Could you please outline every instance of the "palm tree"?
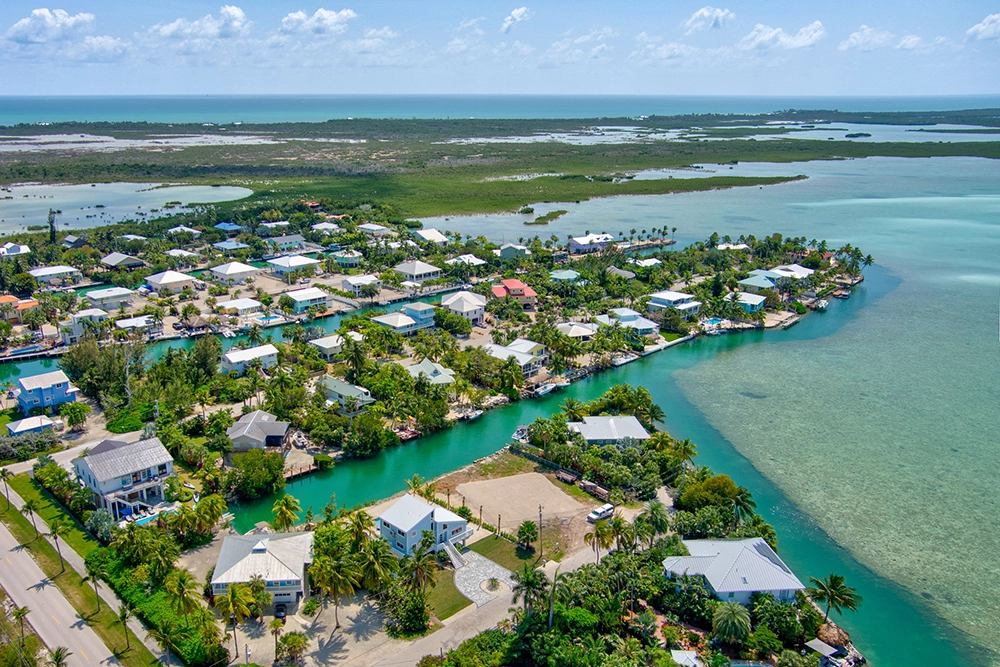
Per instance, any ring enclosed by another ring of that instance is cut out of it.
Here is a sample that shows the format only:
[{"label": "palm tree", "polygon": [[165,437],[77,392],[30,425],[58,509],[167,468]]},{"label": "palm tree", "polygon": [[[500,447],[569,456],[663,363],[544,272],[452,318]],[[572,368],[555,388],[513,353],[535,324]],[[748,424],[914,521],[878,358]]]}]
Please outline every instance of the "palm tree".
[{"label": "palm tree", "polygon": [[202,415],[202,419],[207,419],[206,410],[206,406],[211,400],[211,394],[207,387],[200,387],[195,390],[193,397],[195,403],[201,407]]},{"label": "palm tree", "polygon": [[11,505],[10,500],[8,481],[12,476],[12,473],[8,469],[4,468],[0,468],[0,478],[3,482],[5,490],[5,493],[7,504],[8,509]]},{"label": "palm tree", "polygon": [[20,511],[22,515],[30,517],[35,534],[35,538],[37,539],[39,532],[37,528],[35,516],[38,510],[38,503],[33,499],[28,499],[23,504]]},{"label": "palm tree", "polygon": [[238,624],[242,623],[252,615],[251,611],[255,601],[251,590],[248,585],[240,583],[229,584],[225,593],[214,596],[213,601],[216,608],[224,619],[233,618],[233,631],[234,645],[238,647],[236,629]]},{"label": "palm tree", "polygon": [[572,398],[566,398],[560,407],[568,421],[577,422],[581,421],[583,417],[587,414],[586,405],[580,400]]},{"label": "palm tree", "polygon": [[713,617],[713,631],[718,639],[726,644],[742,644],[750,634],[751,628],[751,618],[745,607],[737,602],[731,601],[717,605]]},{"label": "palm tree", "polygon": [[167,667],[170,667],[170,652],[176,650],[177,644],[188,636],[187,632],[171,622],[166,622],[159,627],[151,627],[147,632],[147,637],[151,639],[157,643],[163,651]]},{"label": "palm tree", "polygon": [[360,572],[354,560],[348,556],[344,555],[333,557],[322,555],[316,558],[310,570],[314,572],[319,586],[327,596],[333,596],[335,607],[335,629],[340,629],[339,616],[339,603],[342,596],[353,594],[360,578]]},{"label": "palm tree", "polygon": [[423,485],[425,480],[420,476],[418,474],[414,474],[410,479],[406,480],[408,490],[414,493],[419,493]]},{"label": "palm tree", "polygon": [[752,495],[746,487],[739,486],[733,501],[734,505],[734,512],[736,523],[745,522],[755,515],[756,503],[752,500]]},{"label": "palm tree", "polygon": [[523,600],[526,616],[530,618],[535,604],[544,600],[549,583],[545,575],[539,570],[534,569],[526,562],[521,571],[513,573],[511,577],[514,584],[512,588],[513,601],[516,605],[519,600]]},{"label": "palm tree", "polygon": [[697,454],[697,446],[689,439],[685,439],[680,441],[675,441],[673,445],[673,453],[683,462],[692,461]]},{"label": "palm tree", "polygon": [[130,650],[130,640],[129,635],[128,622],[133,616],[133,610],[127,603],[123,602],[119,608],[118,617],[118,622],[123,626],[123,630],[126,640],[126,650]]},{"label": "palm tree", "polygon": [[593,531],[587,533],[584,537],[586,543],[592,547],[597,556],[597,562],[600,563],[600,555],[601,549],[606,549],[610,547],[613,541],[614,537],[612,530],[607,521],[602,519],[597,521],[594,525]]},{"label": "palm tree", "polygon": [[554,606],[556,598],[565,588],[565,579],[567,575],[559,573],[559,567],[557,567],[554,576],[553,580],[549,586],[549,599],[548,622],[548,628],[551,630],[554,618]]},{"label": "palm tree", "polygon": [[653,545],[653,541],[657,535],[664,534],[668,531],[670,524],[670,517],[666,507],[660,500],[652,500],[647,503],[643,511],[639,516],[653,530],[650,540],[650,549]]},{"label": "palm tree", "polygon": [[437,584],[433,574],[437,569],[437,561],[433,553],[419,549],[404,558],[400,565],[401,573],[403,577],[405,586],[412,591],[418,590],[424,592],[428,586],[432,587]]},{"label": "palm tree", "polygon": [[199,607],[198,597],[200,593],[198,582],[188,570],[182,568],[175,570],[165,580],[165,587],[169,595],[171,605],[176,613],[182,613],[185,618],[185,626],[188,625],[190,613]]},{"label": "palm tree", "polygon": [[26,606],[21,607],[15,607],[12,613],[13,619],[14,620],[19,623],[21,637],[20,637],[22,647],[25,639],[25,620],[30,611],[30,609]]},{"label": "palm tree", "polygon": [[857,594],[855,589],[846,585],[844,576],[831,573],[828,577],[822,580],[810,576],[811,585],[806,591],[807,595],[815,601],[827,604],[823,621],[828,621],[831,608],[841,614],[844,608],[855,611],[862,601],[862,597]]},{"label": "palm tree", "polygon": [[66,647],[61,646],[51,650],[49,664],[53,667],[66,667],[69,657],[74,654]]},{"label": "palm tree", "polygon": [[91,562],[87,561],[85,565],[87,576],[83,579],[92,583],[94,590],[97,603],[97,612],[100,612],[101,607],[100,604],[101,602],[98,589],[99,579],[107,577],[107,572],[103,563],[96,561]]},{"label": "palm tree", "polygon": [[261,328],[259,324],[254,324],[249,327],[247,334],[248,341],[251,345],[256,346],[263,344],[263,337]]},{"label": "palm tree", "polygon": [[298,514],[301,510],[301,506],[298,500],[290,494],[286,494],[274,502],[272,510],[274,517],[272,521],[272,527],[279,532],[284,532],[293,526],[298,520]]},{"label": "palm tree", "polygon": [[275,653],[277,656],[278,650],[278,640],[284,629],[284,624],[281,619],[274,618],[269,624],[270,633],[274,637],[275,643]]},{"label": "palm tree", "polygon": [[379,591],[399,566],[399,561],[392,553],[388,543],[384,540],[369,540],[363,547],[358,555],[358,564],[360,572],[360,585],[370,591]]},{"label": "palm tree", "polygon": [[61,547],[59,538],[64,536],[68,532],[70,527],[68,521],[60,515],[53,518],[49,523],[49,529],[48,536],[52,537],[60,559],[61,573],[66,571],[63,558],[61,554]]},{"label": "palm tree", "polygon": [[374,523],[372,518],[365,510],[359,510],[352,513],[349,518],[349,531],[351,536],[352,544],[355,553],[359,552],[369,540],[369,531],[374,530]]}]

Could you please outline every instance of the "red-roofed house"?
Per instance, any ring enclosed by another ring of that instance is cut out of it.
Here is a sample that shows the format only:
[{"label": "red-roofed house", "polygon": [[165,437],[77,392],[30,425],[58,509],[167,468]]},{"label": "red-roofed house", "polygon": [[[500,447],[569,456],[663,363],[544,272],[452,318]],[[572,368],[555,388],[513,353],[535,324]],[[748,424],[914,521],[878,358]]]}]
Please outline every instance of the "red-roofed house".
[{"label": "red-roofed house", "polygon": [[492,287],[492,293],[495,298],[502,299],[509,296],[519,301],[524,309],[534,309],[537,301],[537,293],[533,289],[517,279],[506,279],[501,281],[501,284]]},{"label": "red-roofed house", "polygon": [[23,324],[23,314],[39,307],[39,303],[35,298],[19,299],[12,295],[0,295],[0,306],[10,304],[9,308],[3,308],[0,312],[0,316],[7,320],[17,324]]}]

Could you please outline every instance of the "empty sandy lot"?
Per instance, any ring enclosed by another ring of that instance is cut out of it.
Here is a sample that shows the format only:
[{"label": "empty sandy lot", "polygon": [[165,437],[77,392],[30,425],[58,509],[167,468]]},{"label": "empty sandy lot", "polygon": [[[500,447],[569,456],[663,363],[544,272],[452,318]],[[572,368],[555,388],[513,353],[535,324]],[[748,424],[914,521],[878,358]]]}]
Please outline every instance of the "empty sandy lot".
[{"label": "empty sandy lot", "polygon": [[461,484],[457,488],[458,493],[466,498],[466,505],[478,515],[479,505],[483,505],[483,519],[494,524],[498,514],[502,516],[502,524],[507,527],[514,527],[526,520],[537,521],[539,503],[543,506],[543,516],[547,518],[566,518],[589,512],[588,508],[559,489],[544,475],[533,472],[509,477]]}]

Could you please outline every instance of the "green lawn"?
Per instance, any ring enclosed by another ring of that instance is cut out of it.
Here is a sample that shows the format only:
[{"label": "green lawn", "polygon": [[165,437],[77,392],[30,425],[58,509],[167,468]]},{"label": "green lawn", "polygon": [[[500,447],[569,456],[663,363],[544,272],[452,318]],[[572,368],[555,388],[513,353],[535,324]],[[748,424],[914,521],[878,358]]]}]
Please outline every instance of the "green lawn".
[{"label": "green lawn", "polygon": [[[19,408],[15,406],[2,411],[0,411],[0,427],[4,426],[10,422],[18,420],[23,418],[23,414]],[[6,436],[6,430],[2,431]]]},{"label": "green lawn", "polygon": [[480,540],[470,545],[469,549],[514,572],[521,570],[526,563],[534,567],[537,563],[536,553],[527,551],[502,538],[491,536]]},{"label": "green lawn", "polygon": [[455,570],[439,570],[435,575],[436,585],[428,591],[428,602],[434,616],[439,620],[444,620],[473,603],[458,591],[454,583]]},{"label": "green lawn", "polygon": [[53,517],[60,516],[66,518],[69,525],[69,531],[61,540],[84,558],[92,551],[100,546],[96,540],[67,512],[63,509],[53,497],[32,478],[26,473],[13,476],[9,481],[10,487],[25,501],[33,499],[39,507],[38,516],[48,523]]},{"label": "green lawn", "polygon": [[55,548],[44,538],[36,538],[30,521],[13,508],[5,508],[0,513],[0,518],[7,526],[17,541],[29,551],[41,570],[60,590],[79,615],[117,657],[124,667],[148,667],[158,664],[155,658],[134,634],[129,631],[131,649],[126,651],[125,628],[117,621],[117,615],[102,600],[101,611],[97,612],[97,598],[91,585],[83,580],[79,574],[70,567],[66,567],[65,572],[61,572],[60,561]]},{"label": "green lawn", "polygon": [[682,337],[682,334],[675,332],[662,332],[661,335],[667,342],[671,342],[678,339]]}]

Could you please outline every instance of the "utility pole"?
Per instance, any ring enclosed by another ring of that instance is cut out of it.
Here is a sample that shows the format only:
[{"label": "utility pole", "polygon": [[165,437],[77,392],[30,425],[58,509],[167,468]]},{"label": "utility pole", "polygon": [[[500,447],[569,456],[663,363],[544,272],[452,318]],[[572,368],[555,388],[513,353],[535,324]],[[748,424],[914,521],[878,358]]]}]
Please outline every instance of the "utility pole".
[{"label": "utility pole", "polygon": [[543,506],[539,503],[538,510],[539,513],[538,530],[539,559],[541,559],[543,554],[542,535],[542,514]]},{"label": "utility pole", "polygon": [[501,516],[502,515],[498,514],[497,529],[496,534],[498,537],[500,536],[501,528],[500,529],[501,521]]},{"label": "utility pole", "polygon": [[480,527],[482,527],[483,519],[483,505],[481,505],[479,509],[479,521]]}]

